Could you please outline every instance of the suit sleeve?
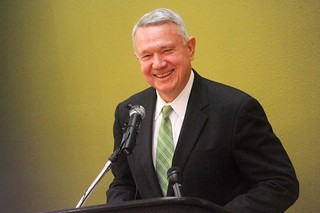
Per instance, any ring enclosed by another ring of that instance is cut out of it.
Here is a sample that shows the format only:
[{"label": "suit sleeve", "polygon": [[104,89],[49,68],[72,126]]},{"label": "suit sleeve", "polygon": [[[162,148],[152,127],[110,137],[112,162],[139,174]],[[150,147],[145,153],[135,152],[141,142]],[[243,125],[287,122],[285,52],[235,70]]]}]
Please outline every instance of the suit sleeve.
[{"label": "suit sleeve", "polygon": [[[107,195],[107,204],[114,203],[119,203],[125,201],[133,200],[135,198],[136,190],[135,184],[128,164],[127,159],[124,154],[121,154],[115,163],[113,161],[112,168],[112,172],[114,176],[114,179],[106,193]],[[119,104],[116,109],[115,114],[115,119],[113,128],[114,136],[114,150],[119,147],[122,139],[123,132],[122,128],[125,122],[127,121],[128,117],[124,116],[128,114],[128,112],[124,113],[124,107],[120,107],[121,105]]]},{"label": "suit sleeve", "polygon": [[294,203],[298,197],[299,191],[299,184],[292,164],[280,141],[274,133],[268,121],[264,111],[260,104],[254,99],[250,98],[241,105],[237,114],[233,137],[233,155],[238,168],[249,182],[250,188],[247,192],[238,196],[228,203],[225,207],[233,212],[241,213],[243,212],[248,213],[273,212],[271,213],[283,212]]}]

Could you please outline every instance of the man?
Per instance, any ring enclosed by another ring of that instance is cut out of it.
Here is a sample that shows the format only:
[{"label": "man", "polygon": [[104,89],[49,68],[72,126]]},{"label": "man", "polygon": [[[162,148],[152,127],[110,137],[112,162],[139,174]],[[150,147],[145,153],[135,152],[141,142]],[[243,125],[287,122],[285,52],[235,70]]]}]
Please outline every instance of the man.
[{"label": "man", "polygon": [[294,203],[298,196],[299,186],[294,169],[281,143],[274,133],[260,104],[252,97],[234,88],[211,81],[202,77],[192,68],[191,63],[195,55],[196,38],[188,36],[183,22],[179,15],[169,9],[158,9],[143,16],[135,26],[132,34],[135,54],[141,66],[142,73],[151,87],[134,95],[117,106],[115,114],[114,133],[116,149],[119,145],[123,134],[122,128],[129,118],[128,111],[124,106],[129,103],[143,106],[146,111],[146,116],[142,122],[136,144],[131,155],[120,157],[118,161],[113,164],[112,170],[115,177],[107,192],[108,203],[112,203],[138,199],[151,198],[174,195],[172,188],[161,181],[161,167],[167,168],[158,159],[163,151],[159,151],[162,143],[162,128],[163,106],[171,106],[172,110],[169,114],[170,124],[166,125],[173,129],[169,132],[174,153],[169,166],[175,166],[181,169],[182,177],[182,196],[201,198],[222,206],[233,212],[267,212],[272,213],[283,212]]}]

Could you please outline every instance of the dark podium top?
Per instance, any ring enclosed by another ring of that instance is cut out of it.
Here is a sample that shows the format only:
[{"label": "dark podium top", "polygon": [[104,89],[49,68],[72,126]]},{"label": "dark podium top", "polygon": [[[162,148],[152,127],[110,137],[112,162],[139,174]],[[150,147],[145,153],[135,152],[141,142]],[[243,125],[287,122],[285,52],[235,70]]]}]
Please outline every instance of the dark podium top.
[{"label": "dark podium top", "polygon": [[56,211],[50,212],[53,213],[115,213],[230,213],[230,212],[219,206],[207,201],[201,199],[188,197],[167,197],[163,198],[159,198],[149,199],[130,201],[124,202],[120,204],[106,205],[102,205],[83,207],[79,208]]}]

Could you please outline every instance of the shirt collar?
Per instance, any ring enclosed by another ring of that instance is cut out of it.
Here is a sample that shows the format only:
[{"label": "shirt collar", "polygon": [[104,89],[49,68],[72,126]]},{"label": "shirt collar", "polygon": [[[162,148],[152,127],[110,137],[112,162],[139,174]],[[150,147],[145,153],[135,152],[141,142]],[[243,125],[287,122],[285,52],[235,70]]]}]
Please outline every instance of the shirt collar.
[{"label": "shirt collar", "polygon": [[188,82],[185,87],[182,91],[172,102],[168,103],[165,102],[161,97],[158,92],[159,91],[156,91],[157,95],[157,99],[154,117],[154,120],[156,120],[159,116],[164,105],[170,105],[173,109],[174,112],[178,114],[177,115],[183,119],[185,114],[188,101],[191,91],[194,79],[194,74],[192,70],[188,81]]}]

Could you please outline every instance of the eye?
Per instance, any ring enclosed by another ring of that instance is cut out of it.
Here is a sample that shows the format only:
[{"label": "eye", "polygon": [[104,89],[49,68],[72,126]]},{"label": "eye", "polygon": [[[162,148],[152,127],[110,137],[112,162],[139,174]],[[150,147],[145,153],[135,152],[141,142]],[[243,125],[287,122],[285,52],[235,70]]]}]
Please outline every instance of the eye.
[{"label": "eye", "polygon": [[142,55],[140,58],[140,60],[142,60],[146,61],[146,60],[150,59],[151,55],[149,54],[144,54],[146,55]]},{"label": "eye", "polygon": [[167,54],[169,54],[173,52],[173,49],[165,49],[163,52]]}]

